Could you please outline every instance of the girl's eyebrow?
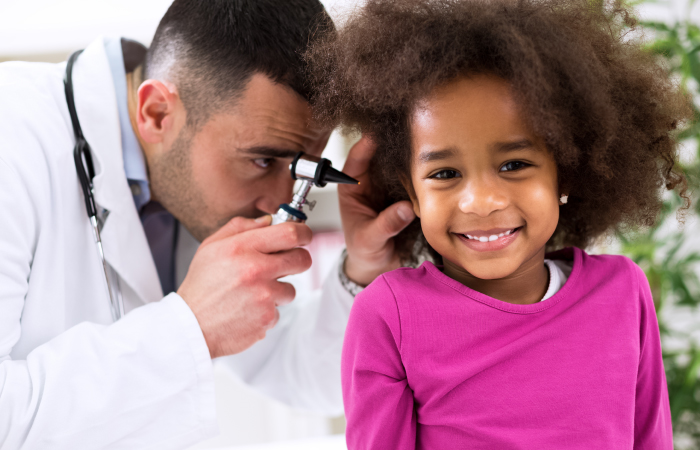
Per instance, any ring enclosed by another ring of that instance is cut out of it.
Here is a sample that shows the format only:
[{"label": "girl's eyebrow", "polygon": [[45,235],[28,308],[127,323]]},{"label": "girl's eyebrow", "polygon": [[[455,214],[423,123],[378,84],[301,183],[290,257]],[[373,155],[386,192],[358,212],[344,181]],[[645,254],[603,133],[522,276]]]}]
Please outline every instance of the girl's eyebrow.
[{"label": "girl's eyebrow", "polygon": [[[505,142],[500,142],[496,143],[491,146],[493,151],[504,153],[523,149],[533,147],[533,143],[528,139],[522,139],[517,141]],[[449,148],[447,149],[421,152],[418,158],[419,162],[423,163],[444,160],[454,156],[457,151],[453,148]]]},{"label": "girl's eyebrow", "polygon": [[422,152],[419,156],[419,161],[423,163],[447,159],[455,155],[455,149],[450,148],[448,149]]},{"label": "girl's eyebrow", "polygon": [[526,139],[516,141],[508,142],[500,142],[493,145],[492,149],[498,152],[505,153],[526,148],[534,146],[530,140]]},{"label": "girl's eyebrow", "polygon": [[[421,163],[444,160],[454,156],[457,152],[457,150],[453,148],[448,148],[446,149],[420,152],[418,159]],[[519,150],[526,148],[533,147],[533,143],[528,139],[522,139],[517,141],[505,142],[500,142],[496,143],[491,146],[494,151],[504,153]]]}]

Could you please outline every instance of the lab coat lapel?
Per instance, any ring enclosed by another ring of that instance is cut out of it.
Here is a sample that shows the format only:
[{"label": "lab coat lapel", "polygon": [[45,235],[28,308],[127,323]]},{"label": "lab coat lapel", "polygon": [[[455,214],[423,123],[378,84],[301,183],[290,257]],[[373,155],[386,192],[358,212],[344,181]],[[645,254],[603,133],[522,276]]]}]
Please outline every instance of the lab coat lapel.
[{"label": "lab coat lapel", "polygon": [[75,63],[73,78],[76,108],[85,138],[91,147],[95,166],[94,193],[96,203],[109,211],[102,232],[105,259],[118,274],[122,282],[126,282],[144,303],[158,301],[163,295],[154,261],[126,179],[124,169],[116,95],[103,40],[101,37],[87,47]]}]

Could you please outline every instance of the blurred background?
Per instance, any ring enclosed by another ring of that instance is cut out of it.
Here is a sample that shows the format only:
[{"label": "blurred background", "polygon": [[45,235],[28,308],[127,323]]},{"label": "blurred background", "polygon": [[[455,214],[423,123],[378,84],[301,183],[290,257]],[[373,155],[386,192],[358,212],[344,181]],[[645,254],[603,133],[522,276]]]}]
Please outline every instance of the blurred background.
[{"label": "blurred background", "polygon": [[[610,252],[627,254],[643,267],[650,281],[659,316],[677,449],[696,449],[700,448],[700,302],[700,239],[697,201],[680,223],[675,212],[681,200],[673,195],[667,195],[664,215],[658,225],[650,229],[626,230],[600,243],[592,252]],[[83,48],[100,35],[129,37],[148,45],[159,21],[172,0],[0,0],[0,61],[17,60],[44,62],[62,62],[74,50]],[[327,417],[304,411],[293,410],[248,388],[223,368],[215,366],[218,416],[221,435],[192,448],[199,449],[218,448],[288,450],[345,449],[343,435],[345,423],[343,417]],[[658,55],[660,62],[670,68],[677,81],[700,106],[700,0],[668,0],[664,1],[631,1],[638,9],[649,50]],[[319,201],[308,222],[316,234],[310,248],[315,263],[307,273],[291,278],[299,293],[316,290],[334,264],[343,247],[335,186],[330,185],[322,190],[316,189],[311,196]],[[700,114],[696,108],[695,121],[687,124],[681,133],[683,164],[697,198],[700,175],[698,137],[700,133]],[[342,168],[346,154],[354,140],[335,132],[325,152],[335,167]],[[361,0],[322,0],[331,16],[338,22],[360,4]]]}]

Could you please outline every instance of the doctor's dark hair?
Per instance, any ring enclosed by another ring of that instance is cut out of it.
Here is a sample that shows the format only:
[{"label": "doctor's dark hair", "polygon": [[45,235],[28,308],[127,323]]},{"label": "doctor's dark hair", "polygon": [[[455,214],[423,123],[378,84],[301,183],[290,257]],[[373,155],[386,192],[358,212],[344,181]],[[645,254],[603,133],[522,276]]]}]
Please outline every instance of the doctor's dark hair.
[{"label": "doctor's dark hair", "polygon": [[226,105],[242,93],[254,73],[262,73],[274,81],[288,86],[308,101],[311,96],[303,54],[311,42],[334,31],[334,25],[319,0],[175,0],[161,20],[147,53],[144,68],[144,77],[166,79],[174,83],[187,111],[188,123],[196,127],[205,123],[210,115]]},{"label": "doctor's dark hair", "polygon": [[[529,126],[544,142],[556,161],[561,192],[569,192],[568,204],[561,207],[558,225],[547,246],[551,250],[571,245],[584,248],[610,230],[654,224],[662,205],[662,189],[676,189],[688,204],[685,179],[677,164],[677,144],[672,134],[692,117],[688,100],[637,37],[633,12],[620,1],[584,0],[368,0],[364,8],[355,11],[339,31],[313,46],[307,56],[315,78],[316,90],[312,101],[318,118],[327,125],[343,124],[348,129],[369,135],[378,146],[370,168],[373,184],[374,208],[378,211],[397,201],[410,199],[400,179],[410,180],[411,135],[410,118],[416,103],[437,87],[460,77],[483,73],[507,80]],[[425,242],[418,218],[396,238],[395,245],[403,260],[416,263],[416,254],[428,250],[434,259],[441,260]]]}]

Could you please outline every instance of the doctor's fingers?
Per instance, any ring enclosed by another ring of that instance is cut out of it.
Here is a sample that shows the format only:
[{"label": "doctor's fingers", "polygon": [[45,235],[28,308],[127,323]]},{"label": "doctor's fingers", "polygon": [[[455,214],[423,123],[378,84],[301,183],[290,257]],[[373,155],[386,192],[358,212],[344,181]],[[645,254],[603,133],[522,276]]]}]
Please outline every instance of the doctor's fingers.
[{"label": "doctor's fingers", "polygon": [[285,282],[276,281],[275,285],[272,289],[272,299],[275,306],[283,306],[288,304],[292,302],[296,295],[296,291],[293,285],[289,283]]},{"label": "doctor's fingers", "polygon": [[295,288],[291,284],[282,282],[274,282],[272,286],[264,289],[264,294],[258,299],[265,304],[262,310],[263,312],[260,317],[262,321],[261,324],[263,330],[268,330],[272,328],[278,323],[280,316],[278,306],[286,305],[292,302],[296,294]]},{"label": "doctor's fingers", "polygon": [[313,234],[310,228],[305,224],[289,222],[250,231],[240,236],[250,243],[254,249],[261,253],[271,254],[288,250],[307,245],[312,241]]},{"label": "doctor's fingers", "polygon": [[363,136],[351,149],[346,160],[346,162],[343,168],[343,172],[355,178],[361,177],[364,174],[366,174],[369,168],[370,162],[376,150],[376,144],[367,136]]},{"label": "doctor's fingers", "polygon": [[235,217],[225,224],[217,231],[203,241],[203,244],[210,242],[224,239],[252,230],[268,226],[271,222],[271,216],[267,215],[256,219],[252,219],[241,217]]},{"label": "doctor's fingers", "polygon": [[273,254],[260,254],[262,253],[232,255],[228,258],[231,263],[224,270],[232,274],[231,281],[236,288],[243,288],[268,285],[283,277],[303,272],[311,266],[311,256],[307,250],[299,248]]},{"label": "doctor's fingers", "polygon": [[271,279],[278,279],[286,276],[298,274],[307,270],[311,267],[312,261],[310,254],[306,249],[300,248],[293,249],[271,254],[262,255],[261,261],[262,265],[261,270],[263,277]]},{"label": "doctor's fingers", "polygon": [[280,316],[279,310],[275,309],[275,315],[273,321],[272,321],[267,325],[265,329],[268,330],[272,329],[275,325],[279,322]]}]

